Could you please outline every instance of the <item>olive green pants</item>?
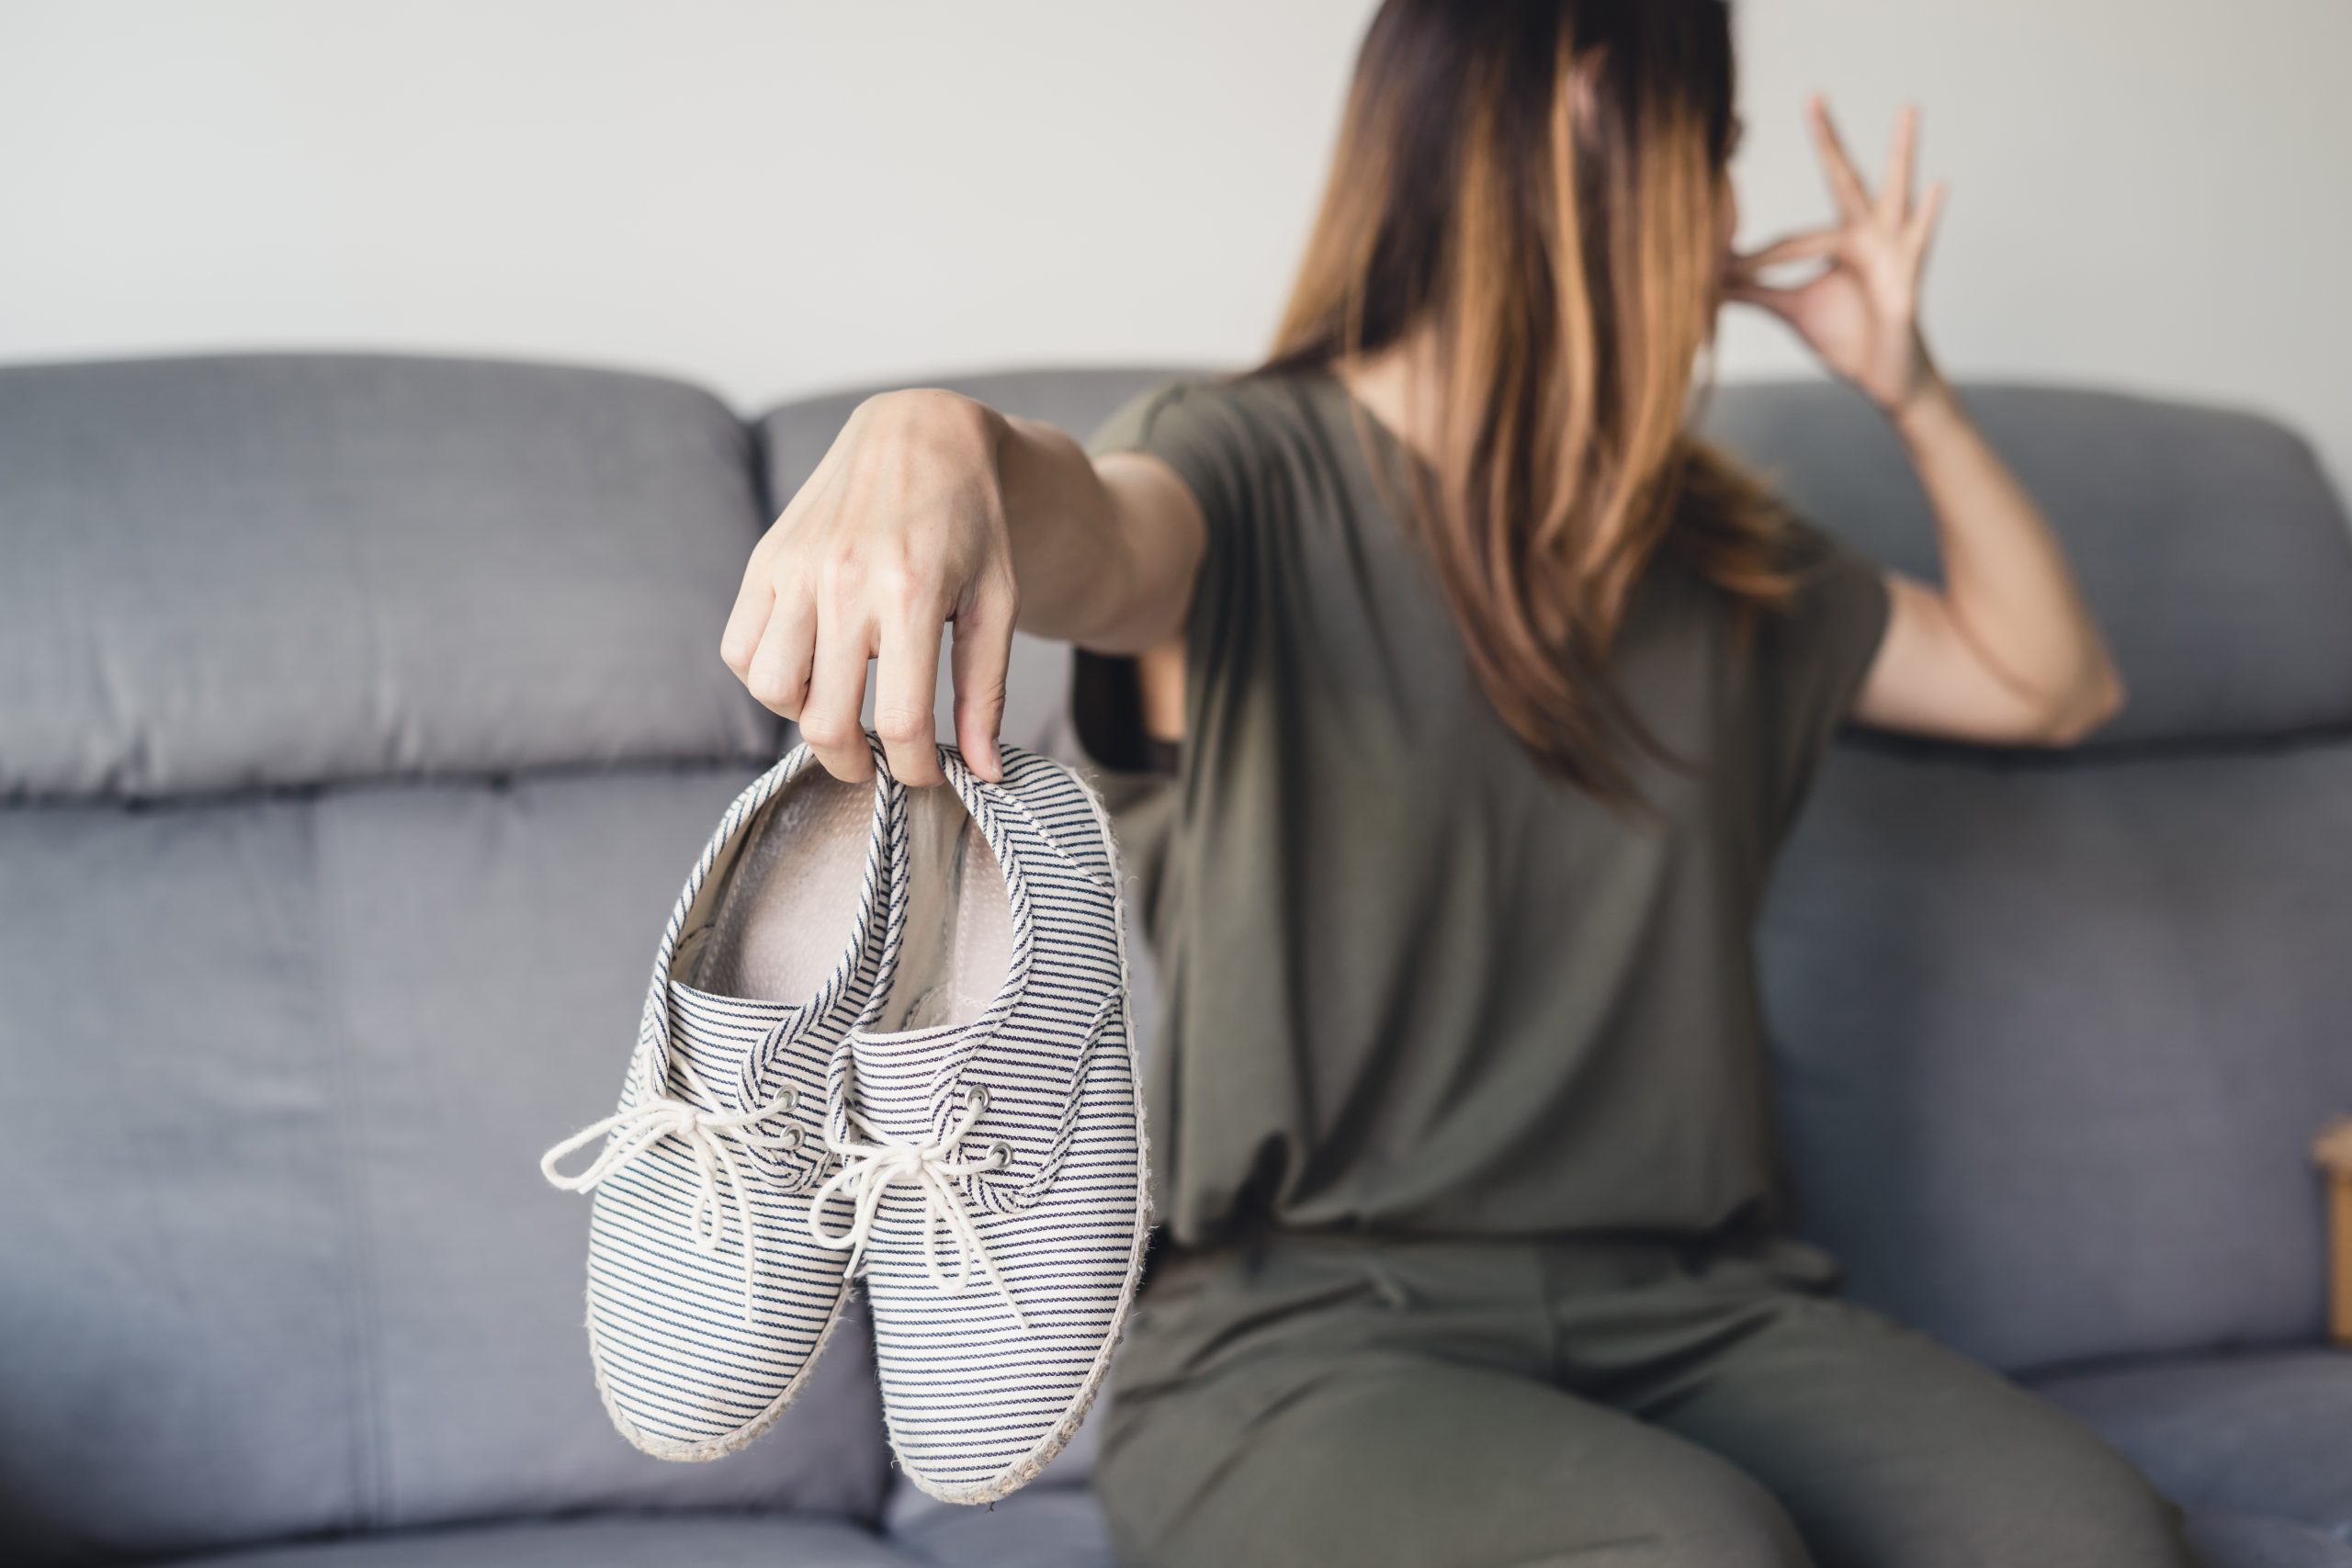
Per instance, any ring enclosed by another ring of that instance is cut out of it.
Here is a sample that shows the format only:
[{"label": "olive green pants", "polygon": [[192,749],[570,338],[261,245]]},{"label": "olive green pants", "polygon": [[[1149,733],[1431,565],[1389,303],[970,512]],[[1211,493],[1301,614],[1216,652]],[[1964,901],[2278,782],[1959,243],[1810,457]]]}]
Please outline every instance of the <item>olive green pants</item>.
[{"label": "olive green pants", "polygon": [[1127,1568],[1487,1568],[1557,1563],[1619,1568],[2158,1568],[2194,1563],[2175,1510],[2087,1427],[1985,1369],[1829,1293],[1835,1269],[1814,1248],[1757,1241],[1698,1250],[1671,1245],[1284,1238],[1243,1249],[1170,1258],[1143,1294],[1115,1371],[1096,1484]]}]

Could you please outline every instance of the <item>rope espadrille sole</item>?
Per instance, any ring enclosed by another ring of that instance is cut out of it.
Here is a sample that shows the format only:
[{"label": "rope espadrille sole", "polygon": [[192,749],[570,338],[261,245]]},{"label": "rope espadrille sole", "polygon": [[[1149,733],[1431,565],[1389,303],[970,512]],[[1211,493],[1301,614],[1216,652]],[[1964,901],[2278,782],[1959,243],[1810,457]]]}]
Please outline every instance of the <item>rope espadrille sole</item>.
[{"label": "rope espadrille sole", "polygon": [[605,1355],[595,1328],[593,1295],[586,1324],[597,1393],[613,1426],[632,1446],[652,1457],[681,1463],[717,1461],[741,1450],[768,1431],[796,1400],[839,1325],[847,1303],[848,1292],[844,1291],[811,1346],[802,1366],[768,1406],[737,1429],[706,1440],[674,1439],[641,1428],[617,1398],[604,1371]]}]

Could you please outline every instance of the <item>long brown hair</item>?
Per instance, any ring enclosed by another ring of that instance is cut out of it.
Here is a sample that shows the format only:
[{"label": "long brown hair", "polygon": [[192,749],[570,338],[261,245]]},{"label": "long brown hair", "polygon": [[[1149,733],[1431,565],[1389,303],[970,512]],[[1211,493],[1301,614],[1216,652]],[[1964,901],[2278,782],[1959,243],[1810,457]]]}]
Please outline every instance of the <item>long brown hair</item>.
[{"label": "long brown hair", "polygon": [[1431,550],[1476,676],[1498,712],[1544,764],[1606,799],[1634,797],[1625,744],[1665,756],[1609,680],[1609,657],[1634,583],[1657,550],[1669,547],[1746,610],[1790,592],[1777,558],[1782,513],[1761,488],[1684,431],[1698,355],[1712,339],[1734,118],[1732,46],[1726,0],[1385,0],[1364,39],[1324,199],[1267,367],[1282,371],[1378,353],[1427,332],[1441,388],[1428,467],[1415,466],[1409,514]]}]

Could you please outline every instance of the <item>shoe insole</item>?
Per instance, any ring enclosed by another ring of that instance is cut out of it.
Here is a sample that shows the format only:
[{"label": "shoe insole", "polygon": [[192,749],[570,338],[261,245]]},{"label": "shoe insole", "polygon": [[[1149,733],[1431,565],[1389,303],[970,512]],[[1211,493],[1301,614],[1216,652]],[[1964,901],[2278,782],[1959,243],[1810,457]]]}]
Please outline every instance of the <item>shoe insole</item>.
[{"label": "shoe insole", "polygon": [[943,786],[909,791],[910,859],[909,919],[895,984],[876,1027],[884,1033],[969,1024],[983,1015],[1002,987],[1010,970],[1013,946],[1012,918],[1001,864],[955,793]]},{"label": "shoe insole", "polygon": [[[772,797],[712,872],[690,912],[675,973],[698,988],[718,995],[795,1004],[808,1001],[833,975],[854,938],[873,825],[873,785],[842,783],[811,763]],[[690,949],[695,934],[705,934],[698,952]]]}]

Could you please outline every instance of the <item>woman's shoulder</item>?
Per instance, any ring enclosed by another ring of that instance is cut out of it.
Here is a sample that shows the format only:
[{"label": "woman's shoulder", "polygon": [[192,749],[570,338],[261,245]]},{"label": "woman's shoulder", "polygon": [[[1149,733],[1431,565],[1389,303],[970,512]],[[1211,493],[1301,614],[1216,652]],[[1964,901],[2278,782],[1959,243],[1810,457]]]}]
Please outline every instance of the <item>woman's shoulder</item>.
[{"label": "woman's shoulder", "polygon": [[1235,372],[1198,372],[1171,377],[1133,396],[1093,431],[1087,446],[1096,456],[1128,450],[1150,451],[1162,445],[1216,446],[1236,455],[1281,447],[1287,438],[1312,428],[1334,382],[1323,370],[1262,368]]}]

